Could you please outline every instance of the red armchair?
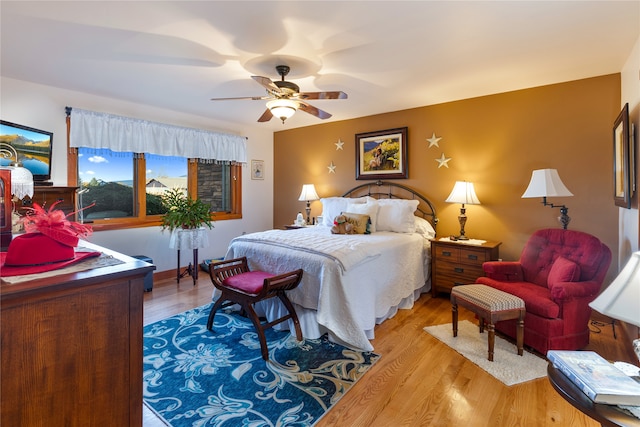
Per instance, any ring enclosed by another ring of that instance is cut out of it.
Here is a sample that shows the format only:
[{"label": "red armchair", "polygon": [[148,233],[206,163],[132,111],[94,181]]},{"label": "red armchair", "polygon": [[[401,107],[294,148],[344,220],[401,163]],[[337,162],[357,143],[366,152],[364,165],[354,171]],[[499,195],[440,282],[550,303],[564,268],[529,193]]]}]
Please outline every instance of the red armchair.
[{"label": "red armchair", "polygon": [[[578,231],[558,229],[544,229],[536,232],[530,237],[523,250],[519,261],[512,262],[492,261],[483,263],[483,267],[486,277],[479,277],[476,282],[516,295],[525,301],[526,313],[524,325],[524,344],[533,348],[545,355],[549,349],[577,350],[585,347],[589,342],[589,322],[591,310],[588,304],[597,296],[611,262],[611,250],[594,236]],[[516,321],[504,321],[496,324],[496,329],[512,337],[516,336]]]}]

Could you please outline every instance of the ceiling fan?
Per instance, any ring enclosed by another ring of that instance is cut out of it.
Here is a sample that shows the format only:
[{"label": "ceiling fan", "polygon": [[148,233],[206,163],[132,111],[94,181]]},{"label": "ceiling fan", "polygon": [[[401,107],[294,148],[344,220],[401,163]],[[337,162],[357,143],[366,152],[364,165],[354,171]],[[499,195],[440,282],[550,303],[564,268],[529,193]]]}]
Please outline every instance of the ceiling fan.
[{"label": "ceiling fan", "polygon": [[266,103],[267,108],[257,121],[260,122],[267,122],[274,116],[278,117],[284,123],[286,119],[290,118],[298,109],[322,119],[328,119],[332,115],[306,102],[307,100],[320,99],[347,99],[347,94],[341,91],[309,92],[300,92],[299,86],[291,82],[285,80],[285,76],[289,73],[291,67],[284,65],[277,65],[276,70],[281,77],[280,81],[273,81],[267,77],[257,76],[252,76],[253,79],[266,89],[268,95],[256,97],[218,98],[211,98],[215,101],[222,100],[239,100],[243,99],[260,100],[270,100]]}]

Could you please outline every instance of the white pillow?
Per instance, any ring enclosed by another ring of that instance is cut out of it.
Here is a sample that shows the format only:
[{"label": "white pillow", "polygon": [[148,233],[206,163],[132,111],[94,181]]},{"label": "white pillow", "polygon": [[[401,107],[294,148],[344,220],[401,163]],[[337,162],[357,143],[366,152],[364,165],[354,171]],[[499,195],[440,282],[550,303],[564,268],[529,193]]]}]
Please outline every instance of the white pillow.
[{"label": "white pillow", "polygon": [[422,217],[414,216],[415,219],[416,233],[420,234],[424,236],[428,239],[433,239],[436,234],[430,222],[423,218]]},{"label": "white pillow", "polygon": [[414,213],[419,205],[419,200],[391,199],[380,199],[377,201],[379,207],[376,227],[377,231],[389,231],[403,233],[413,233],[417,230],[414,218]]},{"label": "white pillow", "polygon": [[337,216],[346,211],[349,204],[364,203],[368,201],[367,197],[355,198],[356,199],[341,197],[334,197],[322,198],[321,200],[323,207],[322,213],[323,221],[323,225],[331,227],[336,216]]},{"label": "white pillow", "polygon": [[369,198],[365,203],[350,203],[347,208],[344,212],[369,215],[371,222],[369,229],[371,233],[375,233],[377,230],[377,221],[378,205],[377,201],[373,198]]}]

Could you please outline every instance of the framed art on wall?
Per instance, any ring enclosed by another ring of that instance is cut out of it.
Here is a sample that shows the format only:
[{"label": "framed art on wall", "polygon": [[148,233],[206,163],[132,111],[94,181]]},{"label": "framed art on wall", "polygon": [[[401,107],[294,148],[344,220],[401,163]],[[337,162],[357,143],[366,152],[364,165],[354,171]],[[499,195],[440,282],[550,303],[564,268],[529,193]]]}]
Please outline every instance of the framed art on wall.
[{"label": "framed art on wall", "polygon": [[264,161],[262,160],[251,160],[251,179],[254,180],[263,180],[264,178]]},{"label": "framed art on wall", "polygon": [[364,133],[356,134],[355,138],[356,146],[356,180],[400,179],[404,179],[408,178],[407,152],[407,127]]},{"label": "framed art on wall", "polygon": [[626,208],[630,208],[631,196],[631,171],[629,135],[629,123],[628,104],[626,104],[614,122],[613,131],[613,148],[614,162],[613,167],[614,189],[614,201],[616,206]]}]

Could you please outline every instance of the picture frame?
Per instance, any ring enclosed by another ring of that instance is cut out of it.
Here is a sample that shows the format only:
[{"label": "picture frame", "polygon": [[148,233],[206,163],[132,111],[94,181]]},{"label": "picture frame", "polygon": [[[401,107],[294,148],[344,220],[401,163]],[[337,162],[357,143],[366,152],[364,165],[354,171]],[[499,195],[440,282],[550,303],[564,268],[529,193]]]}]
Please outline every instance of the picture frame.
[{"label": "picture frame", "polygon": [[408,128],[404,127],[391,129],[355,134],[356,161],[356,180],[408,179],[407,146]]},{"label": "picture frame", "polygon": [[264,180],[264,161],[262,160],[251,160],[251,179],[254,180]]},{"label": "picture frame", "polygon": [[615,120],[613,127],[613,156],[614,162],[613,167],[614,195],[614,202],[617,207],[630,208],[631,204],[631,171],[629,133],[629,121],[628,104],[627,102]]}]

